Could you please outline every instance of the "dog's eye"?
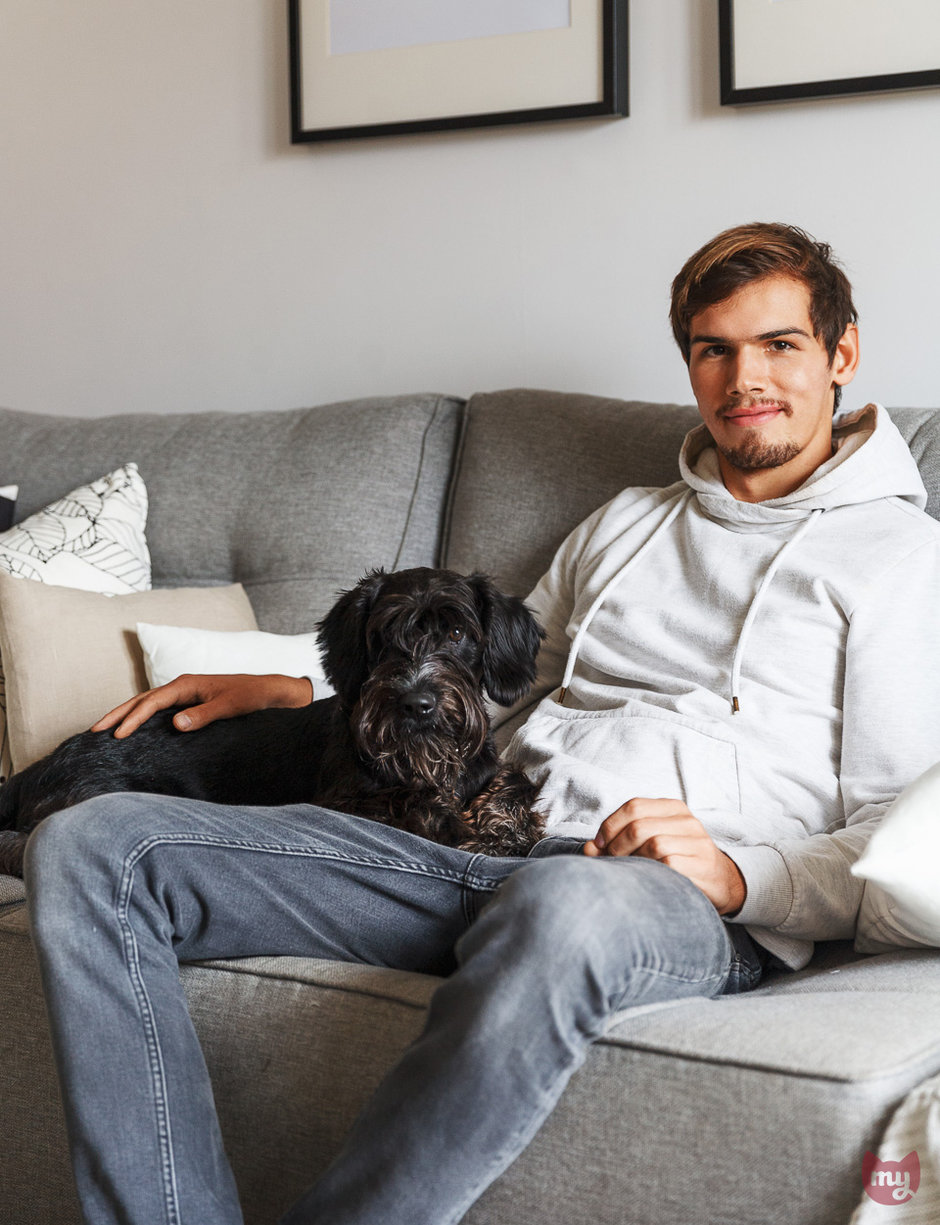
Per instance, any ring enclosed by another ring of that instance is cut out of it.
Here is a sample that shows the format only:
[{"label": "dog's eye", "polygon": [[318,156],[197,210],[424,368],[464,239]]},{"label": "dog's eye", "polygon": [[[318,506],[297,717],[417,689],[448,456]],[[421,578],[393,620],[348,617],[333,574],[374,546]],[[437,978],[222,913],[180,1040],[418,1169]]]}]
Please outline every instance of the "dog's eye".
[{"label": "dog's eye", "polygon": [[464,630],[462,626],[455,625],[450,628],[448,635],[449,639],[453,642],[460,642],[464,636]]}]

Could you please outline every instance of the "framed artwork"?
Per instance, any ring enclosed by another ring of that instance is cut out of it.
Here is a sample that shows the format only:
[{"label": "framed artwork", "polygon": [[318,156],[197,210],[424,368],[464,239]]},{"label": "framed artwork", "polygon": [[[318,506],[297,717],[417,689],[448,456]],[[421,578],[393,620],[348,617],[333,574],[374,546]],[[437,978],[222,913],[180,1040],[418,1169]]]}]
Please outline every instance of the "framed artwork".
[{"label": "framed artwork", "polygon": [[823,97],[940,86],[940,0],[719,0],[721,103],[725,105]]},{"label": "framed artwork", "polygon": [[628,114],[628,0],[427,0],[289,0],[292,143]]}]

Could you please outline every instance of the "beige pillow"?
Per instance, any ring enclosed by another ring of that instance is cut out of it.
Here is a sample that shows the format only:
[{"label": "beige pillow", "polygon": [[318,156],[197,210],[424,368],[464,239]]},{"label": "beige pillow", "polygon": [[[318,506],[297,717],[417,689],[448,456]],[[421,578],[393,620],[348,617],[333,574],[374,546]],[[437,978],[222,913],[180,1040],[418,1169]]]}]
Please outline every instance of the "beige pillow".
[{"label": "beige pillow", "polygon": [[158,590],[111,596],[15,578],[0,571],[0,650],[6,670],[7,723],[14,770],[19,770],[50,751],[65,738],[92,725],[102,715],[132,695],[148,688],[143,658],[134,627],[141,621],[218,630],[256,630],[257,623],[247,595],[240,584],[222,587]]}]

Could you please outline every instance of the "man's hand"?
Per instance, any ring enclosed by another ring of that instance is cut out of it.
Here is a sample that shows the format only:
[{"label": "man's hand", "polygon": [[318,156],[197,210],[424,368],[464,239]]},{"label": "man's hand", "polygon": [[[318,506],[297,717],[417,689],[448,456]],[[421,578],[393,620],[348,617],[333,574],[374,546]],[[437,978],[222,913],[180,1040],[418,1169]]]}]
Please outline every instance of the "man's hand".
[{"label": "man's hand", "polygon": [[585,844],[584,853],[589,856],[614,855],[635,855],[658,860],[688,878],[709,898],[720,914],[733,914],[741,908],[746,896],[746,884],[736,864],[717,847],[702,825],[683,802],[671,799],[633,798],[604,821],[594,839]]},{"label": "man's hand", "polygon": [[126,738],[157,712],[175,706],[187,707],[174,716],[174,724],[179,731],[197,730],[216,720],[275,707],[301,707],[310,703],[313,696],[311,682],[307,679],[273,674],[258,676],[244,674],[194,675],[186,674],[167,684],[135,696],[114,709],[92,726],[91,731],[102,731],[114,728],[115,738]]}]

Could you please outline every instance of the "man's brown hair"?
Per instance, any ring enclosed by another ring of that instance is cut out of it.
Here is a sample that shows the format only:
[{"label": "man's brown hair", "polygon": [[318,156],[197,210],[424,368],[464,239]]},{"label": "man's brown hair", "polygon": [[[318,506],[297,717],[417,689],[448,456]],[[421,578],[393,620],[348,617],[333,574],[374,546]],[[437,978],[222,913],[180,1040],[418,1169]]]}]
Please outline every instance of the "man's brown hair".
[{"label": "man's brown hair", "polygon": [[704,308],[724,301],[743,286],[769,276],[787,276],[804,284],[810,293],[810,317],[816,337],[824,344],[831,362],[846,328],[857,321],[850,283],[826,243],[818,242],[802,229],[788,224],[755,222],[738,226],[722,232],[689,258],[673,282],[670,316],[673,334],[687,364],[690,359],[690,326],[692,318]]}]

